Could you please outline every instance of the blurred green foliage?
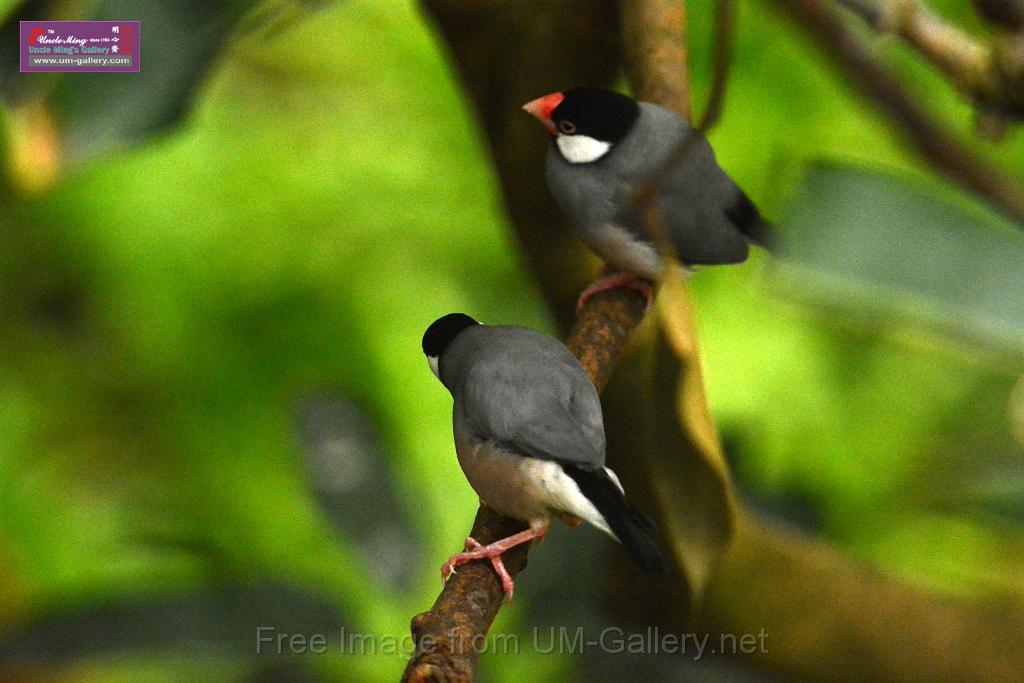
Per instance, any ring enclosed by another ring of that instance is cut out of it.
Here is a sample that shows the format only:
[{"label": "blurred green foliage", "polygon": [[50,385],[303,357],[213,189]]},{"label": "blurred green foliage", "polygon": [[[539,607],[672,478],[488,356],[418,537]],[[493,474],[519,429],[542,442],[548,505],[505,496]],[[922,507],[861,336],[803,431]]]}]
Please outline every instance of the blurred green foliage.
[{"label": "blurred green foliage", "polygon": [[[473,118],[436,43],[411,1],[290,3],[284,20],[248,28],[211,57],[212,72],[196,82],[195,104],[174,127],[130,136],[101,105],[80,109],[65,172],[53,187],[0,197],[0,639],[47,615],[161,595],[270,581],[304,590],[336,608],[354,630],[404,637],[410,617],[433,601],[439,563],[459,546],[477,503],[453,456],[448,396],[427,369],[418,345],[422,330],[440,314],[462,309],[482,319],[551,329],[505,224],[497,188]],[[936,178],[902,148],[886,122],[840,85],[841,79],[769,3],[743,5],[725,115],[711,137],[723,167],[791,234],[831,236],[864,228],[841,242],[804,243],[806,273],[780,272],[761,256],[740,267],[704,270],[695,276],[709,395],[745,494],[769,507],[800,501],[805,523],[866,561],[943,593],[992,596],[1023,591],[1021,523],[991,507],[965,507],[956,491],[978,491],[1021,470],[1021,449],[1009,427],[1009,391],[1020,374],[1019,319],[1000,319],[1021,301],[997,301],[981,313],[991,322],[957,335],[900,302],[891,241],[895,221],[920,228],[915,247],[927,251],[933,223],[895,202],[892,213],[856,216],[882,193],[920,193],[965,209],[948,212],[967,271],[1019,289],[1023,271],[1006,258],[986,274],[998,218]],[[342,397],[368,415],[381,434],[393,488],[422,546],[409,584],[396,591],[373,576],[372,557],[330,527],[309,488],[295,419],[297,403],[319,392]],[[253,675],[253,657],[239,653],[185,654],[170,648],[61,663],[85,679],[178,678],[230,679]],[[884,47],[916,94],[963,130],[972,114],[937,76],[894,45]],[[405,662],[401,656],[356,657],[330,652],[302,660],[316,674],[343,681],[395,678]],[[525,652],[484,664],[490,680],[565,680],[581,666],[575,659]],[[707,91],[709,0],[694,0],[689,8],[696,101]],[[930,273],[929,310],[960,318],[977,301],[960,280]],[[497,632],[523,628],[530,581],[498,618]],[[1024,137],[985,150],[1024,175]],[[54,111],[59,120],[82,91],[71,76],[62,79]],[[830,180],[805,169],[822,158],[841,165]],[[99,145],[97,129],[137,146]],[[977,29],[958,2],[941,7]],[[860,277],[874,264],[891,269],[869,283]],[[1020,234],[1004,232],[997,239],[1020,252]],[[841,269],[848,278],[844,291],[827,284]],[[161,40],[143,21],[143,46]],[[548,544],[537,553],[536,563],[561,550]],[[851,196],[848,209],[834,204],[836,194]],[[921,267],[944,265],[925,252]]]}]

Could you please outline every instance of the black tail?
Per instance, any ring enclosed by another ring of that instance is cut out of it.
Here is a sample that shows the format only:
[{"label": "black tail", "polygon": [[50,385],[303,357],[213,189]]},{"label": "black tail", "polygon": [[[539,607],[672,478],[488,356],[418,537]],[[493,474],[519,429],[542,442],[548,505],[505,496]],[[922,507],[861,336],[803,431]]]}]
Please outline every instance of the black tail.
[{"label": "black tail", "polygon": [[770,251],[772,250],[775,242],[775,231],[774,226],[762,217],[754,204],[740,189],[738,196],[734,204],[725,211],[726,215],[739,231],[743,233],[750,241],[759,246]]},{"label": "black tail", "polygon": [[595,470],[585,470],[572,465],[563,465],[564,470],[576,482],[584,496],[591,501],[607,522],[612,531],[642,569],[649,572],[667,573],[669,565],[661,551],[649,534],[656,530],[656,525],[650,518],[630,505],[616,484],[602,468]]}]

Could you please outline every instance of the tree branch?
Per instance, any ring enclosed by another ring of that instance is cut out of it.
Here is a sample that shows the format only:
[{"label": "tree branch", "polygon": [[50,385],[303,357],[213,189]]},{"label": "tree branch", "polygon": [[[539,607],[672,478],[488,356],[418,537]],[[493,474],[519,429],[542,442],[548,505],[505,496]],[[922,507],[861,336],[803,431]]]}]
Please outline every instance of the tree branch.
[{"label": "tree branch", "polygon": [[982,94],[990,91],[992,83],[987,82],[995,76],[989,70],[988,48],[953,25],[947,22],[917,0],[838,0],[841,4],[859,16],[874,29],[882,33],[891,33],[901,37],[921,53],[925,58],[951,78],[955,86],[970,95]]},{"label": "tree branch", "polygon": [[1019,226],[1024,229],[1024,188],[988,163],[914,101],[892,74],[877,61],[831,8],[817,0],[777,0],[834,59],[861,90],[876,101],[891,119],[898,124],[904,136],[930,165],[985,199]]},{"label": "tree branch", "polygon": [[697,128],[706,134],[718,121],[723,110],[734,43],[735,5],[734,0],[715,0],[714,7],[713,30],[712,79],[708,101],[698,124]]},{"label": "tree branch", "polygon": [[674,109],[683,115],[687,120],[691,120],[690,88],[685,37],[686,15],[685,3],[681,0],[643,0],[623,3],[623,34],[629,38],[625,39],[627,71],[634,94],[638,99]]},{"label": "tree branch", "polygon": [[898,35],[917,50],[927,60],[946,75],[957,89],[978,103],[988,112],[997,112],[1007,119],[1024,119],[1024,60],[1020,59],[1021,37],[1012,35],[998,37],[991,46],[983,44],[932,11],[920,0],[839,0],[839,4],[848,8],[879,32]]}]

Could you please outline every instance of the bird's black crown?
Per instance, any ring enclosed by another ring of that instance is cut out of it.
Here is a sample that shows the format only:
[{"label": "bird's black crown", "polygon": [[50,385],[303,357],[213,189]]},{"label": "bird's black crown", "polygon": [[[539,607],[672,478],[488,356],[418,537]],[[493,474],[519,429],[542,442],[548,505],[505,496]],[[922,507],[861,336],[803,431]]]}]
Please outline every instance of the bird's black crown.
[{"label": "bird's black crown", "polygon": [[576,134],[585,135],[601,141],[616,143],[628,133],[639,113],[639,107],[636,101],[629,97],[607,89],[590,87],[581,87],[565,91],[563,101],[551,112],[551,118],[560,133],[571,135]]},{"label": "bird's black crown", "polygon": [[480,323],[464,313],[451,313],[436,320],[429,326],[422,338],[422,348],[425,355],[429,357],[439,357],[451,342],[465,329]]}]

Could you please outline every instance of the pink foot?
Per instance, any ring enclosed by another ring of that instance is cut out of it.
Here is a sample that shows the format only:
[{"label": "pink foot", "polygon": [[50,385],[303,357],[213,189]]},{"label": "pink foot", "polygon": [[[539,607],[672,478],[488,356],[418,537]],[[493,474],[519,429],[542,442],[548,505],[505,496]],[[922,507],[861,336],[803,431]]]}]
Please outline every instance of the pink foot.
[{"label": "pink foot", "polygon": [[515,546],[538,538],[542,539],[547,531],[548,527],[532,528],[484,546],[471,537],[467,538],[464,552],[452,556],[441,568],[442,582],[446,581],[454,573],[456,567],[471,561],[481,559],[488,559],[501,580],[506,602],[511,601],[514,590],[514,581],[504,565],[502,555],[507,550]]},{"label": "pink foot", "polygon": [[576,306],[576,314],[580,314],[588,300],[599,293],[620,287],[624,287],[638,292],[645,298],[647,307],[651,305],[654,295],[652,282],[629,273],[616,273],[604,277],[590,284],[579,296]]},{"label": "pink foot", "polygon": [[[514,591],[514,582],[504,565],[502,556],[499,554],[489,557],[493,568],[501,580],[503,589],[506,595],[506,602],[510,602]],[[467,545],[479,550],[485,547],[470,536],[467,540]],[[539,540],[544,538],[540,535]]]}]

